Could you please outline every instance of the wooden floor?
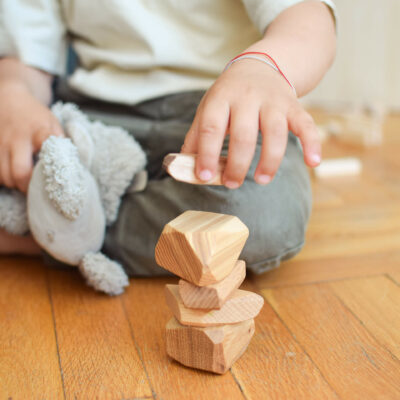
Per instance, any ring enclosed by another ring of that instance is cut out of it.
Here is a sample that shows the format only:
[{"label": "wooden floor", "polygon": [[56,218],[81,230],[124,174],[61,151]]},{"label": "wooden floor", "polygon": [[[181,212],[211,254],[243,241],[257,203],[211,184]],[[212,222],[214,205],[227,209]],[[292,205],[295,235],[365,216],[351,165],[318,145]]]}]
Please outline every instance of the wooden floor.
[{"label": "wooden floor", "polygon": [[389,117],[386,126],[384,144],[378,148],[365,149],[332,141],[325,144],[325,156],[356,155],[362,159],[364,166],[362,176],[313,181],[315,204],[304,250],[295,259],[260,277],[250,277],[245,284],[249,289],[259,291],[266,298],[266,304],[256,320],[256,333],[246,353],[225,376],[218,376],[185,368],[167,358],[165,351],[164,327],[171,314],[164,301],[163,285],[175,279],[150,279],[134,280],[124,296],[110,298],[97,294],[85,286],[77,273],[46,269],[39,260],[18,258],[0,258],[0,399],[207,399],[308,399],[347,399],[351,400],[400,399],[400,117]]}]

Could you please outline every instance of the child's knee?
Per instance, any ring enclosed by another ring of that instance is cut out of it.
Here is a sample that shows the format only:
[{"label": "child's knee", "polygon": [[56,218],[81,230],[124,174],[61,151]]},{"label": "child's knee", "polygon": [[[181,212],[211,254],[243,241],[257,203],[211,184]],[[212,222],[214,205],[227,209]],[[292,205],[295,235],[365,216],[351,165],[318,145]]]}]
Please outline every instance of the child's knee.
[{"label": "child's knee", "polygon": [[277,182],[276,186],[265,187],[257,185],[253,182],[246,184],[240,191],[229,191],[225,189],[225,194],[214,203],[210,203],[204,210],[236,215],[248,226],[250,234],[240,257],[246,261],[248,269],[256,273],[261,273],[278,266],[281,261],[292,257],[300,251],[304,243],[305,233],[311,209],[311,193],[309,185],[292,184],[293,182],[282,182]]}]

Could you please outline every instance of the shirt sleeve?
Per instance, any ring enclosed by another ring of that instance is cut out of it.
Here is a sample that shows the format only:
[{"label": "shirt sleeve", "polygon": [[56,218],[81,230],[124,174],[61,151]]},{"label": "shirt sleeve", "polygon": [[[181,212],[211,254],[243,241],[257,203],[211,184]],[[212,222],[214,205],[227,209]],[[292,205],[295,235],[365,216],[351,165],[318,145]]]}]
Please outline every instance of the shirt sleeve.
[{"label": "shirt sleeve", "polygon": [[61,75],[65,73],[66,65],[66,31],[61,12],[58,0],[0,0],[0,57],[5,56],[14,56],[27,65],[41,69],[52,74]]},{"label": "shirt sleeve", "polygon": [[[283,11],[288,8],[296,4],[303,2],[305,0],[242,0],[249,16],[257,28],[261,33],[264,33],[269,24]],[[337,20],[336,8],[333,0],[319,0],[324,3],[330,8],[336,24]]]}]

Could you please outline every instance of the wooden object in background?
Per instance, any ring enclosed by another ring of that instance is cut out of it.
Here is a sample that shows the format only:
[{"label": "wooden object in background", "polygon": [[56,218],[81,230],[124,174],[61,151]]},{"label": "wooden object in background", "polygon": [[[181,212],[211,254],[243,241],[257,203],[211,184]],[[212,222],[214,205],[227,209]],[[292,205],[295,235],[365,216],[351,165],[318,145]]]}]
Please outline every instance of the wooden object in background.
[{"label": "wooden object in background", "polygon": [[229,275],[220,282],[208,286],[198,287],[182,279],[179,282],[179,293],[184,304],[187,308],[208,309],[220,309],[233,291],[239,288],[246,276],[246,263],[242,260],[238,260],[234,268]]},{"label": "wooden object in background", "polygon": [[225,373],[232,365],[245,351],[255,331],[254,319],[247,320],[236,324],[230,325],[207,327],[203,328],[190,326],[185,326],[181,324],[173,317],[167,324],[166,333],[166,342],[168,355],[186,366],[210,371],[221,374]]},{"label": "wooden object in background", "polygon": [[226,165],[227,159],[226,157],[221,157],[220,156],[216,174],[212,180],[205,182],[198,179],[195,174],[195,166],[197,155],[191,154],[171,153],[164,157],[163,166],[170,176],[179,181],[193,184],[208,185],[222,185],[222,176]]},{"label": "wooden object in background", "polygon": [[237,289],[226,302],[220,310],[209,310],[193,309],[185,307],[179,294],[178,285],[166,285],[165,293],[167,304],[178,321],[183,325],[198,326],[214,326],[228,324],[233,324],[254,318],[258,315],[264,303],[263,298],[255,293]]},{"label": "wooden object in background", "polygon": [[322,161],[320,165],[315,168],[314,171],[315,175],[319,178],[331,177],[344,176],[350,176],[359,175],[362,170],[362,165],[361,161],[357,158],[353,157],[342,157],[344,158],[327,159]]},{"label": "wooden object in background", "polygon": [[226,277],[232,271],[249,234],[249,230],[243,222],[235,216],[199,211],[187,211],[165,225],[155,250],[156,261],[159,265],[186,280],[198,286],[205,286],[218,282]]}]

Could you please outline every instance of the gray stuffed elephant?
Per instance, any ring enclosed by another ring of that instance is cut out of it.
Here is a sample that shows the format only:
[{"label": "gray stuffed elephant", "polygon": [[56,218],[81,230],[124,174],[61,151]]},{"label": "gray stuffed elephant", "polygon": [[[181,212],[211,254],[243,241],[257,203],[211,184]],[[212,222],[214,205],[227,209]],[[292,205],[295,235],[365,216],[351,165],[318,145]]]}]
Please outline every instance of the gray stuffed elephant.
[{"label": "gray stuffed elephant", "polygon": [[122,196],[128,191],[143,190],[146,184],[145,155],[139,144],[124,130],[118,127],[107,126],[99,122],[92,122],[73,104],[56,103],[51,109],[63,127],[66,138],[50,137],[43,144],[29,186],[27,198],[18,191],[0,188],[0,227],[13,234],[24,235],[30,231],[37,243],[54,258],[67,264],[78,267],[88,284],[97,290],[113,295],[120,294],[129,283],[125,272],[121,265],[109,259],[100,252],[103,244],[106,228],[116,220]]}]

